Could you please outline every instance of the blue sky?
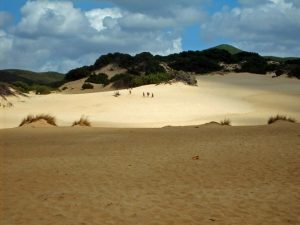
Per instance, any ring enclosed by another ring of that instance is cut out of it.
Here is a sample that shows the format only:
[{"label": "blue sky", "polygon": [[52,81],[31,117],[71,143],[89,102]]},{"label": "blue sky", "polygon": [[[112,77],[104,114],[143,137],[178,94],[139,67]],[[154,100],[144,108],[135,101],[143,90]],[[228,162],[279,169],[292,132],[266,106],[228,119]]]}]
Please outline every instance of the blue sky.
[{"label": "blue sky", "polygon": [[300,14],[300,1],[296,0],[163,0],[144,1],[132,0],[0,0],[0,69],[11,68],[29,69],[39,71],[53,70],[63,72],[78,66],[92,64],[100,55],[110,52],[125,52],[131,54],[148,51],[154,54],[168,54],[185,50],[200,50],[224,43],[231,44],[248,51],[254,51],[264,55],[291,56],[300,56],[300,49],[298,45],[300,33],[300,23],[298,18]]}]

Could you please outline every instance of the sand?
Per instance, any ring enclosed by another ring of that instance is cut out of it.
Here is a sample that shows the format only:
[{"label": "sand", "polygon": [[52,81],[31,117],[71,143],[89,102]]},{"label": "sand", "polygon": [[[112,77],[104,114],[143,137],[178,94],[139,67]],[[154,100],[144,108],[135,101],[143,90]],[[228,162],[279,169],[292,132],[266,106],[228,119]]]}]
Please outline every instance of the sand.
[{"label": "sand", "polygon": [[[242,74],[212,75],[198,77],[198,87],[193,87],[181,83],[154,85],[150,85],[134,88],[131,95],[128,90],[120,90],[121,97],[113,97],[114,91],[78,94],[69,94],[59,93],[41,96],[36,94],[29,97],[9,97],[14,107],[0,109],[0,128],[8,128],[17,127],[21,120],[29,114],[48,113],[56,117],[59,126],[70,126],[74,120],[78,120],[83,115],[87,116],[95,127],[162,127],[170,125],[175,126],[183,126],[207,123],[211,121],[219,121],[227,118],[231,120],[233,125],[257,125],[266,124],[269,117],[279,113],[293,117],[300,121],[300,80],[283,77],[272,79],[269,75]],[[154,93],[154,98],[142,98],[142,92]]]},{"label": "sand", "polygon": [[144,224],[149,225],[183,224],[248,225],[295,225],[300,223],[300,124],[280,122],[272,125],[240,127],[216,126],[172,127],[157,129],[116,129],[94,128],[19,128],[0,130],[0,224],[7,225],[101,225],[105,224],[120,225]]}]

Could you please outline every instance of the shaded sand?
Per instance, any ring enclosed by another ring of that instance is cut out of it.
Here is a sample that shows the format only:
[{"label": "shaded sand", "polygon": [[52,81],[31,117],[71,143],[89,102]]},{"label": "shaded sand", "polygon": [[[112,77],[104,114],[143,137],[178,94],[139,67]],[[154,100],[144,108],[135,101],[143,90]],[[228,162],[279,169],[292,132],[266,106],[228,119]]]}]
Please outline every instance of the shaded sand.
[{"label": "shaded sand", "polygon": [[[253,125],[266,124],[269,117],[278,114],[288,115],[300,121],[300,80],[281,77],[272,79],[270,75],[238,74],[228,74],[224,76],[216,75],[198,76],[198,87],[187,86],[181,83],[141,86],[133,89],[131,96],[128,90],[120,90],[121,97],[113,97],[114,91],[106,92],[79,94],[64,94],[60,93],[43,96],[32,95],[28,98],[24,97],[17,98],[12,97],[8,100],[13,103],[14,107],[1,109],[0,128],[16,127],[22,118],[30,114],[50,113],[57,118],[58,126],[69,126],[83,115],[87,115],[93,125],[103,127],[162,127],[170,125],[175,126],[182,126],[207,123],[211,121],[220,121],[226,118],[230,119],[233,125]],[[142,98],[142,92],[154,93],[154,98]]]},{"label": "shaded sand", "polygon": [[101,225],[105,224],[122,225],[142,224],[149,225],[183,224],[246,225],[295,225],[300,223],[300,124],[277,123],[269,126],[236,127],[206,126],[179,128],[146,129],[62,128],[51,129],[47,128],[21,128],[0,130],[0,224],[9,225]]}]

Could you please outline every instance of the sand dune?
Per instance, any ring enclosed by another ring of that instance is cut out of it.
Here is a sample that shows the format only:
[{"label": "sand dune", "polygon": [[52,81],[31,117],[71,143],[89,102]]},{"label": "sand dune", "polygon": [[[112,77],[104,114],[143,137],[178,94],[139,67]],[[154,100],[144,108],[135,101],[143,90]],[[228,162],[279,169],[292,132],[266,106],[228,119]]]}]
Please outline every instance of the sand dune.
[{"label": "sand dune", "polygon": [[[113,92],[105,92],[78,94],[66,94],[60,93],[43,96],[32,95],[28,98],[24,97],[12,97],[8,100],[13,103],[14,107],[1,109],[0,128],[7,128],[16,127],[22,118],[30,114],[49,113],[57,117],[59,126],[68,126],[82,115],[88,116],[94,126],[107,127],[161,127],[171,125],[175,126],[186,125],[203,124],[212,121],[219,121],[225,118],[231,118],[233,125],[254,125],[265,124],[269,117],[278,113],[285,114],[300,120],[300,80],[283,77],[273,79],[269,76],[249,74],[228,74],[224,76],[218,75],[199,76],[197,87],[188,86],[181,83],[142,86],[144,87],[133,88],[131,96],[127,90],[120,90],[121,96],[117,98],[113,96]],[[154,93],[154,98],[142,98],[142,92]]]},{"label": "sand dune", "polygon": [[96,225],[111,224],[115,225],[150,224],[162,225],[169,224],[180,225],[184,224],[247,225],[261,224],[266,225],[300,225],[300,124],[280,123],[272,125],[240,127],[206,126],[153,129],[60,128],[20,128],[0,130],[0,225],[83,225],[91,224]]}]

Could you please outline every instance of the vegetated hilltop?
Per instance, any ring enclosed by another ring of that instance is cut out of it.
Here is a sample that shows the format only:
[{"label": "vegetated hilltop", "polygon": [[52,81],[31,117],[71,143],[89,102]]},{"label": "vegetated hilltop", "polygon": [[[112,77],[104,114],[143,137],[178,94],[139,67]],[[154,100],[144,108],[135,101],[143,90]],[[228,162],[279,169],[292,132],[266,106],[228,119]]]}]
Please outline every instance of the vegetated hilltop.
[{"label": "vegetated hilltop", "polygon": [[59,73],[55,72],[34,72],[25,70],[11,69],[8,69],[4,70],[0,70],[0,82],[7,83],[11,85],[14,88],[22,92],[27,93],[30,91],[36,91],[37,93],[44,94],[50,93],[51,90],[54,89],[64,82],[64,74]]},{"label": "vegetated hilltop", "polygon": [[215,47],[211,48],[214,49],[225,50],[229,52],[230,54],[234,54],[244,51],[231,45],[226,44],[222,44],[220,45],[219,45]]},{"label": "vegetated hilltop", "polygon": [[[0,82],[8,83],[16,89],[27,94],[30,91],[34,91],[39,94],[47,94],[54,90],[63,84],[72,81],[83,79],[82,88],[94,89],[94,84],[100,84],[107,87],[122,88],[135,87],[150,84],[157,84],[174,80],[178,80],[183,81],[190,85],[196,85],[197,81],[194,76],[214,72],[246,72],[258,74],[265,74],[270,72],[278,76],[283,74],[300,79],[300,58],[283,58],[271,56],[262,56],[257,53],[243,51],[233,46],[224,44],[202,51],[186,51],[165,56],[153,55],[149,52],[145,52],[132,56],[128,54],[120,53],[110,53],[99,57],[93,65],[72,69],[66,74],[51,72],[38,73],[24,70],[0,70]],[[62,86],[62,90],[67,87]]]},{"label": "vegetated hilltop", "polygon": [[[167,82],[174,79],[178,80],[182,80],[191,85],[197,84],[194,75],[199,75],[214,72],[246,72],[258,74],[264,74],[271,72],[279,76],[283,74],[287,74],[291,77],[296,77],[300,79],[300,58],[290,58],[264,57],[256,53],[243,51],[230,45],[220,45],[216,47],[201,51],[186,51],[166,56],[153,55],[149,52],[145,52],[132,56],[128,54],[118,53],[110,53],[99,57],[93,65],[89,66],[85,66],[71,70],[66,74],[65,81],[73,81],[87,77],[86,83],[96,83],[105,85],[112,84],[116,87],[134,87],[149,84],[155,84],[163,82]],[[104,73],[100,73],[101,69],[109,65],[114,65],[118,68],[122,68],[123,72],[110,77]]]}]

